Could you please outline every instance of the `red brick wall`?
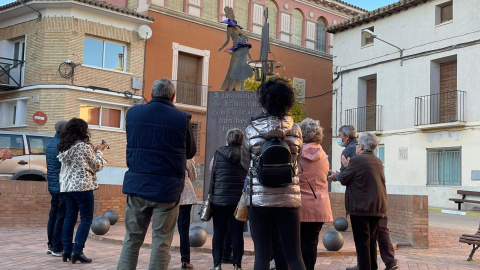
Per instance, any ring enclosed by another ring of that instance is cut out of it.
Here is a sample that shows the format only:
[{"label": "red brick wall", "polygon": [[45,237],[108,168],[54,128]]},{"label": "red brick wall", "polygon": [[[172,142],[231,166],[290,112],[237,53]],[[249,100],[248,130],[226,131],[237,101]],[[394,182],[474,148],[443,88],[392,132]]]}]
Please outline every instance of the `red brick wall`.
[{"label": "red brick wall", "polygon": [[[46,227],[48,220],[48,216],[50,208],[50,201],[51,197],[48,191],[46,182],[0,180],[0,227]],[[111,209],[117,212],[119,216],[119,221],[124,221],[126,199],[126,195],[122,194],[122,186],[108,185],[100,185],[99,189],[94,192],[95,198],[94,217],[103,215],[104,212]]]},{"label": "red brick wall", "polygon": [[[415,248],[428,248],[428,196],[424,195],[388,195],[388,208],[387,212],[388,222],[388,227],[392,235],[406,239],[410,241]],[[338,217],[345,217],[344,193],[337,193],[329,192],[334,220]]]},{"label": "red brick wall", "polygon": [[[42,227],[46,227],[50,205],[50,195],[48,192],[46,182],[19,181],[2,180],[0,185],[0,227],[18,227],[23,226]],[[387,215],[389,220],[388,227],[393,235],[404,238],[410,241],[414,247],[423,248],[428,248],[428,197],[425,195],[388,195],[388,210]],[[99,189],[95,191],[95,206],[94,217],[102,215],[106,211],[111,209],[116,211],[119,216],[119,221],[124,221],[126,199],[126,195],[122,194],[122,186],[112,185],[100,185]],[[334,219],[341,216],[345,218],[344,194],[330,192],[330,197],[332,210]],[[197,198],[201,199],[202,189],[196,189]]]}]

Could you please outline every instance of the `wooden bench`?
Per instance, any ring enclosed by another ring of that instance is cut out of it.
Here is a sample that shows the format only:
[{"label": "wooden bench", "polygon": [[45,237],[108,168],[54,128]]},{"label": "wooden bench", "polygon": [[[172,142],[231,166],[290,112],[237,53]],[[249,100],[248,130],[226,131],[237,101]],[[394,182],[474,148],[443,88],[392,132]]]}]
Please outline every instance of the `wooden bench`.
[{"label": "wooden bench", "polygon": [[462,234],[459,239],[459,242],[463,243],[467,243],[469,245],[473,245],[472,248],[472,250],[467,260],[467,261],[471,261],[473,256],[475,252],[480,246],[480,225],[475,235]]},{"label": "wooden bench", "polygon": [[480,192],[476,191],[458,190],[457,189],[457,194],[458,194],[462,195],[462,199],[455,198],[451,198],[448,200],[453,201],[458,204],[458,210],[461,210],[461,204],[464,203],[473,203],[480,204],[480,200],[467,200],[465,199],[467,195],[474,196],[479,196],[480,198]]}]

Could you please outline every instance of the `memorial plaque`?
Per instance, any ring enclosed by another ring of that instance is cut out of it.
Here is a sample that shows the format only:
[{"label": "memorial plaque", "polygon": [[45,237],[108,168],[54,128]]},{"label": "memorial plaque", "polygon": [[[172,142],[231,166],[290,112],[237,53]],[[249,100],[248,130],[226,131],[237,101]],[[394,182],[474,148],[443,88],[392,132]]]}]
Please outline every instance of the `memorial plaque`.
[{"label": "memorial plaque", "polygon": [[224,92],[208,92],[207,117],[205,167],[204,196],[204,200],[209,192],[210,182],[210,162],[216,150],[222,146],[226,145],[226,137],[227,131],[233,128],[238,128],[243,131],[250,122],[251,118],[259,116],[263,111],[258,102],[258,97],[256,92],[245,91],[239,92],[224,91]]}]

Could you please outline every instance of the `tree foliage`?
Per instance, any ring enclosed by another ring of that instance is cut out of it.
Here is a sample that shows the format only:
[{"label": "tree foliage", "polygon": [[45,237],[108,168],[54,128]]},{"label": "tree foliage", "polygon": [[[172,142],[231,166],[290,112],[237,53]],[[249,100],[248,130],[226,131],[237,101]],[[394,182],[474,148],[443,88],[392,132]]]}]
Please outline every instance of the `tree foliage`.
[{"label": "tree foliage", "polygon": [[[291,79],[277,73],[278,74],[272,75],[274,76],[283,78],[288,81],[289,84],[294,88],[295,94],[295,101],[293,106],[289,112],[288,114],[291,115],[296,123],[300,123],[301,121],[307,117],[304,106],[305,106],[305,100],[303,99],[298,99],[298,96],[301,92],[301,90],[295,88]],[[260,86],[261,82],[256,80],[254,75],[244,81],[244,87],[245,91],[257,91],[258,87]],[[273,76],[267,76],[267,81],[268,79],[269,78]]]}]

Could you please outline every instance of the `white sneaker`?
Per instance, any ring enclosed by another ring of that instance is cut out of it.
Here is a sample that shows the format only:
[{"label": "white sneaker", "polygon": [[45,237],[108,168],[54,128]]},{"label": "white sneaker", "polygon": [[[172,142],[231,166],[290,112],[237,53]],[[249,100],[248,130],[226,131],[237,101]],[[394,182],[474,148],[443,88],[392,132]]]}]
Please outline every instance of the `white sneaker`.
[{"label": "white sneaker", "polygon": [[62,257],[62,252],[54,253],[56,252],[51,251],[51,255],[57,257]]},{"label": "white sneaker", "polygon": [[49,244],[47,250],[46,254],[51,254],[52,253],[51,248],[51,247]]}]

